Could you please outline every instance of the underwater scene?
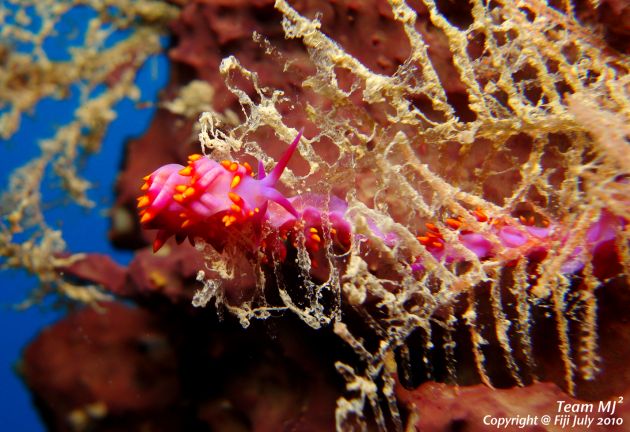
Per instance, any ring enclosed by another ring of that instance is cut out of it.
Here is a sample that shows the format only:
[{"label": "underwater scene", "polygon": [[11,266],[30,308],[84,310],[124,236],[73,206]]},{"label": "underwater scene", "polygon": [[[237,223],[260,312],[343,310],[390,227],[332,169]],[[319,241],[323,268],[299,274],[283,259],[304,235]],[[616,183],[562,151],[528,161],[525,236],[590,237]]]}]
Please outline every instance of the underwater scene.
[{"label": "underwater scene", "polygon": [[0,431],[224,431],[228,432],[409,431],[630,431],[630,2],[621,0],[0,0],[0,318],[3,328],[0,374]]}]

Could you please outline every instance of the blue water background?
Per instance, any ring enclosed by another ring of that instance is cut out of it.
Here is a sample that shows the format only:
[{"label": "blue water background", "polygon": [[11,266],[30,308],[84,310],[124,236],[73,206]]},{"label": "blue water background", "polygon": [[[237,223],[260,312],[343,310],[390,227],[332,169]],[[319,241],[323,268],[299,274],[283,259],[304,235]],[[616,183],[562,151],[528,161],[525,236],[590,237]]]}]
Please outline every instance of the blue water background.
[{"label": "blue water background", "polygon": [[[140,103],[124,100],[116,106],[117,118],[109,127],[100,152],[88,158],[80,173],[95,185],[89,192],[89,198],[96,202],[96,207],[88,210],[65,201],[45,212],[49,226],[62,228],[69,252],[97,252],[109,254],[122,265],[130,261],[131,253],[113,249],[107,238],[109,223],[107,212],[114,202],[113,190],[116,176],[122,164],[125,142],[130,138],[141,135],[151,121],[156,106],[142,102],[156,102],[159,89],[164,87],[168,79],[168,61],[163,54],[149,59],[140,70],[136,81],[141,91]],[[32,403],[30,395],[15,371],[22,350],[45,326],[63,317],[63,312],[52,307],[54,299],[25,311],[18,311],[13,306],[24,300],[32,289],[37,286],[37,279],[22,270],[0,271],[0,325],[3,329],[2,348],[0,355],[0,424],[3,431],[45,431]],[[78,103],[79,92],[76,86],[65,100],[46,99],[40,102],[32,114],[23,116],[19,132],[8,141],[0,141],[0,189],[5,190],[12,171],[40,154],[38,140],[53,136],[57,128],[71,120]],[[76,7],[64,16],[57,28],[58,34],[47,39],[44,47],[49,57],[56,61],[70,60],[69,47],[83,44],[83,37],[89,20],[95,12],[87,7]],[[63,196],[58,187],[58,180],[50,173],[43,199],[55,201]],[[117,31],[107,40],[110,46],[129,36],[129,32]],[[31,48],[28,44],[15,44],[13,48],[25,52],[30,52]],[[42,23],[35,17],[30,28],[37,29]],[[165,48],[169,40],[165,38],[161,41]]]}]

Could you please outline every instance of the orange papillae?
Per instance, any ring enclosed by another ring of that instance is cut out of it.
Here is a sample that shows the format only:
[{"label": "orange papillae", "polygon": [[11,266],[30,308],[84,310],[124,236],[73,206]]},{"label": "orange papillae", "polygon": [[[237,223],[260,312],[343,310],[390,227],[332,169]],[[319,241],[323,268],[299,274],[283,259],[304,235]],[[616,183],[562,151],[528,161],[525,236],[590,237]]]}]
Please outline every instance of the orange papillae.
[{"label": "orange papillae", "polygon": [[448,226],[456,230],[462,227],[463,223],[459,220],[451,218],[449,218],[445,221]]},{"label": "orange papillae", "polygon": [[239,205],[239,206],[243,206],[243,199],[237,194],[233,192],[228,192],[228,196],[233,203]]},{"label": "orange papillae", "polygon": [[473,211],[473,215],[476,217],[479,222],[484,222],[488,221],[488,217],[485,213],[481,208],[478,208]]},{"label": "orange papillae", "polygon": [[243,162],[242,165],[245,169],[246,170],[246,174],[251,175],[253,172],[252,168],[248,162]]},{"label": "orange papillae", "polygon": [[[435,224],[430,222],[425,223],[427,231],[424,235],[420,235],[415,238],[425,247],[440,249],[444,248],[445,242],[444,238]],[[462,231],[466,230],[463,218],[459,216],[455,218],[447,218],[444,223],[450,228],[454,230],[458,230]],[[489,218],[482,209],[478,208],[471,212],[479,222],[487,222]]]}]

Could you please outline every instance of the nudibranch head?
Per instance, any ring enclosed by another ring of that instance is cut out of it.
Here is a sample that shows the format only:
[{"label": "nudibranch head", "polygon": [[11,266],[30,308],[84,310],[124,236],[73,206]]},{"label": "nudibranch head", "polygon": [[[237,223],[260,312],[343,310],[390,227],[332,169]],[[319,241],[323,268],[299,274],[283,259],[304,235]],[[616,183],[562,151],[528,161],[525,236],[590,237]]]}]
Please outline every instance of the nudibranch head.
[{"label": "nudibranch head", "polygon": [[195,237],[200,237],[217,248],[222,249],[228,236],[225,229],[235,229],[249,223],[255,228],[260,228],[261,222],[265,217],[269,200],[277,203],[290,215],[298,218],[298,213],[290,202],[275,186],[296,148],[302,135],[301,130],[272,171],[266,176],[260,163],[257,177],[248,163],[240,163],[226,160],[218,162],[201,155],[190,155],[187,166],[172,164],[163,166],[144,178],[145,182],[141,189],[145,192],[138,200],[142,227],[149,229],[157,229],[158,233],[153,245],[154,251],[159,250],[167,239],[174,235],[179,243],[187,238],[192,242]]}]

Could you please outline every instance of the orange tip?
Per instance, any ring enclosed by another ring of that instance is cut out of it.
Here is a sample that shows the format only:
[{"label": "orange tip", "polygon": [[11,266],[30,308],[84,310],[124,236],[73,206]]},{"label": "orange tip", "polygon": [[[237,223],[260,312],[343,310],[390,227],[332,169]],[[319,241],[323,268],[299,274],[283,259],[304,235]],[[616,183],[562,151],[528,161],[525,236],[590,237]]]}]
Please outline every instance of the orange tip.
[{"label": "orange tip", "polygon": [[195,194],[196,190],[192,187],[188,187],[183,193],[184,198],[187,198]]},{"label": "orange tip", "polygon": [[143,196],[138,198],[138,202],[137,207],[139,208],[147,206],[150,202],[149,198],[147,196]]},{"label": "orange tip", "polygon": [[424,245],[428,244],[430,240],[430,238],[426,236],[418,236],[417,238],[420,243]]},{"label": "orange tip", "polygon": [[448,226],[454,229],[458,229],[462,226],[462,222],[456,219],[449,218],[445,221]]},{"label": "orange tip", "polygon": [[234,188],[240,184],[241,179],[240,175],[235,175],[233,179],[232,180],[231,184],[231,188]]},{"label": "orange tip", "polygon": [[241,205],[242,205],[242,198],[237,194],[232,192],[228,192],[228,196],[231,201],[236,204]]},{"label": "orange tip", "polygon": [[228,227],[236,221],[236,217],[228,215],[227,214],[224,218],[225,227]]},{"label": "orange tip", "polygon": [[198,154],[193,154],[189,156],[188,159],[189,160],[192,162],[194,162],[202,158],[202,155]]},{"label": "orange tip", "polygon": [[478,208],[473,212],[479,222],[486,222],[488,219],[487,215],[485,213],[481,208]]},{"label": "orange tip", "polygon": [[188,166],[179,171],[179,174],[183,176],[190,176],[192,173],[192,167]]},{"label": "orange tip", "polygon": [[143,215],[140,222],[143,223],[145,223],[153,219],[154,218],[154,214],[150,212],[146,211]]}]

